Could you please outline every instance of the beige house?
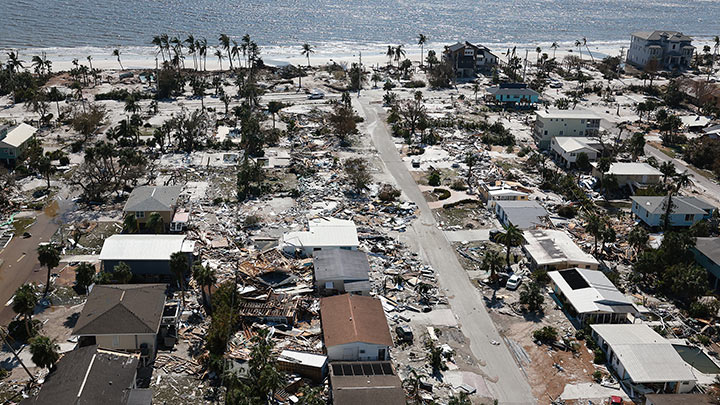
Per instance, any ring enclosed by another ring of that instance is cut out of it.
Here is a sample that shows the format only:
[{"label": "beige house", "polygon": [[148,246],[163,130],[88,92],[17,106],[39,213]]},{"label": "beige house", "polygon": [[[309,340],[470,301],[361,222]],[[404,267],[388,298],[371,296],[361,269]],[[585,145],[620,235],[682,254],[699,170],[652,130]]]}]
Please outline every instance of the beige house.
[{"label": "beige house", "polygon": [[0,160],[3,160],[7,164],[14,162],[21,156],[27,145],[37,131],[37,129],[25,123],[21,123],[20,125],[14,126],[5,125],[0,127]]},{"label": "beige house", "polygon": [[[662,180],[663,174],[657,169],[647,163],[635,162],[616,162],[611,164],[609,169],[604,175],[614,175],[618,182],[620,187],[628,185],[634,188],[650,184],[659,184]],[[600,180],[601,174],[597,162],[592,162],[592,175]]]},{"label": "beige house", "polygon": [[180,186],[143,186],[134,188],[124,207],[123,211],[124,215],[133,214],[142,228],[146,224],[151,213],[155,212],[159,213],[166,228],[172,222],[175,212],[181,190]]},{"label": "beige house", "polygon": [[[72,333],[73,336],[78,336],[80,346],[96,345],[100,348],[120,351],[140,353],[144,357],[153,358],[157,348],[158,336],[161,332],[161,326],[170,326],[176,322],[177,310],[164,318],[167,285],[162,284],[130,284],[126,285],[96,285],[89,294],[87,301]],[[178,309],[176,305],[167,309]]]},{"label": "beige house", "polygon": [[488,207],[493,208],[498,201],[527,201],[531,191],[530,189],[524,187],[521,183],[509,181],[497,181],[493,183],[482,183],[479,187],[479,192]]},{"label": "beige house", "polygon": [[549,149],[551,145],[551,139],[555,137],[594,137],[598,135],[600,128],[600,117],[589,111],[573,110],[540,110],[536,112],[536,119],[533,131],[533,137],[538,145],[542,149]]}]

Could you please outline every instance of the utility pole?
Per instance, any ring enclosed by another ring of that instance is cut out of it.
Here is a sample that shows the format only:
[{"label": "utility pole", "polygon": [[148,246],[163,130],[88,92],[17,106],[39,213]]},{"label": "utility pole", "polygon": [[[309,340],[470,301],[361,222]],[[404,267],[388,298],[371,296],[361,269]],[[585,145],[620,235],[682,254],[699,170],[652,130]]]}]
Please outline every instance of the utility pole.
[{"label": "utility pole", "polygon": [[4,345],[8,347],[12,353],[15,358],[21,365],[31,379],[34,384],[36,381],[34,376],[33,376],[19,357],[14,348],[8,343],[6,339],[7,333],[5,329],[4,328],[0,328],[0,335],[2,338]]},{"label": "utility pole", "polygon": [[523,82],[525,82],[526,74],[527,62],[528,54],[529,50],[527,49],[526,48],[525,60],[524,58],[523,75]]},{"label": "utility pole", "polygon": [[360,50],[359,54],[359,58],[358,75],[358,97],[360,96],[360,92],[362,87],[362,54]]}]

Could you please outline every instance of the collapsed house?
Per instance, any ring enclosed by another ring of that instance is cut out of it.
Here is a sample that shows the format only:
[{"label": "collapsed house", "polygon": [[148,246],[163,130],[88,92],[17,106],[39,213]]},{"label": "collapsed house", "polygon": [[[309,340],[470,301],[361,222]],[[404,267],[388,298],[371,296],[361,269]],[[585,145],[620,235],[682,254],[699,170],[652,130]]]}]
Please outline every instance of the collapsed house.
[{"label": "collapsed house", "polygon": [[606,355],[607,363],[614,371],[620,383],[633,398],[650,393],[688,393],[694,388],[697,380],[690,367],[682,358],[668,340],[664,338],[647,325],[648,324],[613,324],[591,325],[593,338]]},{"label": "collapsed house", "polygon": [[87,346],[65,353],[46,378],[38,394],[22,401],[22,405],[90,404],[123,405],[147,405],[151,403],[152,392],[148,389],[136,389],[136,379],[139,360],[138,356],[100,349],[96,346]]},{"label": "collapsed house", "polygon": [[319,251],[313,253],[313,261],[315,285],[318,291],[322,295],[331,295],[347,293],[362,295],[369,295],[371,287],[369,279],[370,267],[366,253],[359,251],[352,251],[340,249],[333,249],[329,250]]},{"label": "collapsed house", "polygon": [[240,302],[238,313],[244,322],[251,322],[258,321],[264,323],[271,323],[284,324],[292,326],[296,321],[298,301],[286,295],[271,293],[271,294],[253,298],[245,298]]},{"label": "collapsed house", "polygon": [[308,231],[296,231],[285,233],[282,237],[279,244],[280,249],[289,254],[300,254],[306,257],[311,257],[313,252],[328,249],[337,249],[356,250],[359,245],[356,224],[352,221],[333,218],[317,218],[308,221]]},{"label": "collapsed house", "polygon": [[570,268],[598,269],[599,263],[593,256],[585,252],[578,246],[574,242],[570,236],[564,231],[560,230],[540,229],[525,231],[523,235],[525,242],[522,248],[528,258],[533,269],[556,270],[560,270]]},{"label": "collapsed house", "polygon": [[373,361],[389,359],[389,348],[393,346],[393,342],[381,302],[376,298],[346,294],[322,298],[320,304],[321,322],[326,350],[329,361]]},{"label": "collapsed house", "polygon": [[631,300],[617,289],[602,271],[585,269],[567,269],[565,270],[548,272],[551,282],[552,289],[558,299],[562,304],[568,315],[576,319],[581,324],[627,323],[631,320],[628,316],[636,317],[641,313]]},{"label": "collapsed house", "polygon": [[312,380],[316,382],[322,382],[327,374],[328,364],[327,356],[318,354],[291,350],[283,350],[277,359],[277,366],[280,371],[284,371],[290,373],[294,373]]},{"label": "collapsed house", "polygon": [[331,395],[332,403],[346,405],[365,405],[369,404],[398,405],[406,404],[405,392],[402,386],[402,382],[395,372],[389,361],[378,361],[376,362],[333,362],[330,366],[331,370],[330,375]]}]

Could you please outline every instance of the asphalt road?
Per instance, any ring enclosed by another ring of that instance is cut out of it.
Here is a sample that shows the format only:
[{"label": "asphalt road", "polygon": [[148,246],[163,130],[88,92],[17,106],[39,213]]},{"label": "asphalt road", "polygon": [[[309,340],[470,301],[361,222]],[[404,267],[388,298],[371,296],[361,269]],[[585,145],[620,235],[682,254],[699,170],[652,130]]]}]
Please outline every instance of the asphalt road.
[{"label": "asphalt road", "polygon": [[[526,378],[514,359],[495,327],[485,308],[483,299],[477,288],[472,285],[465,270],[461,266],[451,245],[446,238],[444,232],[438,228],[432,212],[413,178],[402,161],[396,149],[388,127],[384,121],[381,106],[377,104],[370,105],[370,99],[364,96],[359,99],[353,97],[353,102],[356,109],[365,120],[365,124],[372,137],[373,142],[388,171],[408,198],[416,203],[419,209],[419,219],[415,221],[409,232],[413,233],[420,248],[419,254],[427,260],[437,272],[440,285],[446,292],[452,309],[460,324],[463,332],[470,339],[470,347],[475,357],[483,363],[482,371],[487,375],[486,382],[493,395],[503,404],[531,404],[536,403]],[[501,343],[493,346],[493,341]]]},{"label": "asphalt road", "polygon": [[689,174],[692,174],[692,180],[695,186],[702,193],[704,197],[709,198],[720,204],[720,185],[709,179],[702,174],[694,170],[682,161],[670,157],[656,148],[646,143],[644,150],[646,155],[655,157],[660,162],[670,161],[674,164],[677,172],[684,172],[687,170]]}]

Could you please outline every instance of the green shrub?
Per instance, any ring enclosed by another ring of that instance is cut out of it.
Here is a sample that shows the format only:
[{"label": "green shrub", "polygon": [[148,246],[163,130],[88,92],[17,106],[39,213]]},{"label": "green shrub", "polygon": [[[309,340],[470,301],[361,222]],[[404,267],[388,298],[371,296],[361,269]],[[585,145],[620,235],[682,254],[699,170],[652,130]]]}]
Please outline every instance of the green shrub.
[{"label": "green shrub", "polygon": [[378,195],[378,199],[385,202],[391,202],[396,200],[401,194],[401,192],[390,184],[383,184],[380,188]]},{"label": "green shrub", "polygon": [[467,185],[466,185],[465,181],[464,181],[460,179],[457,179],[452,183],[451,188],[454,190],[459,191],[463,191],[467,189]]},{"label": "green shrub", "polygon": [[550,326],[546,326],[533,332],[533,338],[537,341],[547,343],[553,342],[557,340],[558,332],[554,327]]},{"label": "green shrub", "polygon": [[604,352],[599,348],[595,348],[594,351],[594,360],[593,360],[595,364],[603,364],[606,362],[606,358]]},{"label": "green shrub", "polygon": [[559,215],[565,218],[574,218],[577,212],[576,208],[570,205],[564,205],[559,208],[557,212],[558,214]]},{"label": "green shrub", "polygon": [[428,184],[431,186],[435,187],[440,186],[441,182],[441,177],[440,172],[436,170],[432,170],[428,176]]},{"label": "green shrub", "polygon": [[595,370],[592,375],[593,379],[598,383],[600,383],[602,380],[603,376],[601,371],[599,370]]},{"label": "green shrub", "polygon": [[426,84],[424,81],[420,80],[413,80],[405,83],[403,87],[408,88],[422,88],[426,86]]},{"label": "green shrub", "polygon": [[450,191],[447,190],[442,188],[434,188],[433,193],[437,195],[439,200],[443,200],[448,199],[451,195]]}]

